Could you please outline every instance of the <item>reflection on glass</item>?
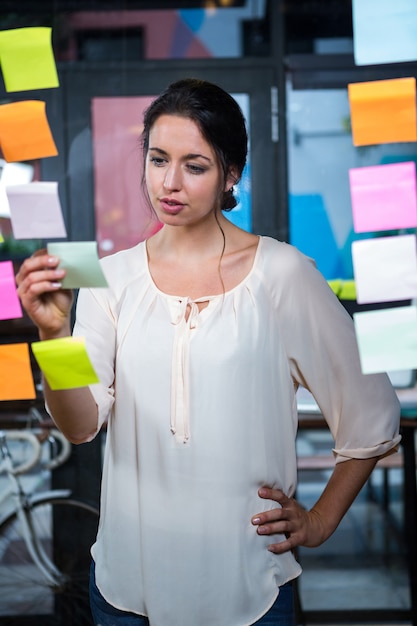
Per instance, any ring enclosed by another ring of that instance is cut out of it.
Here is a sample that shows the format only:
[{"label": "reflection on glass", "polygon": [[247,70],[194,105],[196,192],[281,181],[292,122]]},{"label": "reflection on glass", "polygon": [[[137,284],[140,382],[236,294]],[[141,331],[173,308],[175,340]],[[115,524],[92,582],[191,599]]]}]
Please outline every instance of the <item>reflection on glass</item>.
[{"label": "reflection on glass", "polygon": [[65,20],[58,22],[54,30],[56,57],[58,61],[129,61],[165,59],[239,58],[246,56],[268,56],[270,52],[270,31],[266,0],[245,0],[233,6],[212,6],[208,8],[175,8],[176,3],[172,2],[173,8],[168,10],[126,10],[123,2],[118,10],[107,11],[99,10],[65,12]]},{"label": "reflection on glass", "polygon": [[[100,257],[135,245],[157,231],[160,226],[143,193],[141,184],[143,168],[140,138],[143,126],[142,121],[144,112],[155,96],[115,97],[92,98],[92,133],[94,176],[94,194],[96,229],[96,236]],[[250,151],[247,164],[236,190],[236,195],[239,201],[238,206],[226,215],[232,222],[246,230],[251,230],[251,202]],[[249,121],[249,94],[232,94],[240,105],[250,128]]]},{"label": "reflection on glass", "polygon": [[100,257],[133,246],[154,232],[158,228],[158,224],[142,192],[141,183],[143,167],[140,140],[143,113],[152,100],[152,96],[143,97],[124,97],[92,98],[92,116],[95,212],[96,220],[96,236]]}]

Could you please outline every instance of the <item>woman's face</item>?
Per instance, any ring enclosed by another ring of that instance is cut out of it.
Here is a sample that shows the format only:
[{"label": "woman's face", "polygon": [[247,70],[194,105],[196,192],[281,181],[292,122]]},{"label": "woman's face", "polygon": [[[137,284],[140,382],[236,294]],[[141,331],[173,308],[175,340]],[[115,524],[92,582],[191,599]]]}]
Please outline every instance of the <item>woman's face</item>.
[{"label": "woman's face", "polygon": [[189,119],[175,115],[161,115],[150,129],[148,151],[146,159],[145,171],[146,185],[150,200],[159,220],[164,224],[188,226],[197,224],[211,217],[218,206],[221,193],[233,184],[227,180],[223,190],[223,177],[214,151],[203,137],[196,123]]}]

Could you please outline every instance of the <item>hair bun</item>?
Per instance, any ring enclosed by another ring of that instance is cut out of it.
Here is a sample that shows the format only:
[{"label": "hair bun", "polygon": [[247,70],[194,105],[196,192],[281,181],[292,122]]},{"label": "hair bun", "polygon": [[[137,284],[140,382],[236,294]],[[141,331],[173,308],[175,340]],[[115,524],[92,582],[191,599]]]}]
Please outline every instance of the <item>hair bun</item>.
[{"label": "hair bun", "polygon": [[228,191],[224,192],[223,196],[223,200],[222,204],[221,209],[225,211],[229,211],[236,207],[238,203],[234,195],[234,189],[232,186]]}]

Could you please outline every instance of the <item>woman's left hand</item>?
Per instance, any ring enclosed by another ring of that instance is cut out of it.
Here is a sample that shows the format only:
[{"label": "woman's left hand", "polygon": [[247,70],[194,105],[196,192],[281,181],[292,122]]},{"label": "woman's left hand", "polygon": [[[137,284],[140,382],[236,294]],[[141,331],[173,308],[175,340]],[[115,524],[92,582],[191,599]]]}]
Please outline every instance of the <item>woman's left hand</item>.
[{"label": "woman's left hand", "polygon": [[305,510],[295,499],[287,496],[282,490],[269,488],[265,485],[258,490],[259,497],[277,502],[281,506],[271,510],[262,512],[252,517],[252,524],[257,527],[257,532],[261,535],[270,535],[281,534],[285,539],[270,545],[269,550],[275,554],[279,554],[292,550],[297,546],[316,547],[328,539],[334,531],[369,477],[379,457],[373,457],[364,459],[356,459],[352,458],[336,464],[327,484],[319,498],[310,511]]},{"label": "woman's left hand", "polygon": [[272,500],[278,503],[280,507],[254,515],[251,523],[256,526],[259,535],[270,535],[281,534],[287,538],[282,541],[269,545],[268,549],[277,555],[292,550],[298,546],[314,547],[319,545],[326,539],[320,516],[313,510],[307,511],[293,498],[286,496],[282,490],[263,487],[257,492],[261,498]]}]

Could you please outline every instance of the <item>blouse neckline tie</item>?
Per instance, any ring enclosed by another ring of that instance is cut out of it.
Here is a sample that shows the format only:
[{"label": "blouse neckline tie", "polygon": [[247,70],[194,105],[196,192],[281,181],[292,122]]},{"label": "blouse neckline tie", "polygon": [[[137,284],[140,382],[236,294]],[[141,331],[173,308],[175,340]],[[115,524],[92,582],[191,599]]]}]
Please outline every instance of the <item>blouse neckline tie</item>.
[{"label": "blouse neckline tie", "polygon": [[171,316],[171,322],[175,327],[172,358],[171,393],[170,424],[170,429],[177,442],[187,444],[190,439],[190,415],[189,398],[190,376],[190,365],[189,361],[192,332],[198,327],[199,310],[198,302],[206,302],[212,298],[206,298],[192,300],[188,298],[170,299],[169,304]]}]

